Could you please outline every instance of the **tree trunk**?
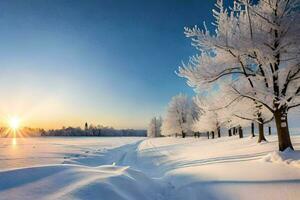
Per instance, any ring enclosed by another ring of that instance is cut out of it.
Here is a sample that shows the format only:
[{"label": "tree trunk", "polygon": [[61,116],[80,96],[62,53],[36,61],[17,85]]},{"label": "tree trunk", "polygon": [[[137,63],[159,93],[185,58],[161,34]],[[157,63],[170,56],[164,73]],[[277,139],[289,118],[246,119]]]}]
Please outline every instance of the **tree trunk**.
[{"label": "tree trunk", "polygon": [[231,137],[232,136],[231,129],[228,129],[228,136]]},{"label": "tree trunk", "polygon": [[255,130],[255,127],[253,121],[251,124],[251,133],[252,137],[255,137],[255,132],[254,134]]},{"label": "tree trunk", "polygon": [[182,132],[182,138],[185,138],[186,136],[186,134],[183,130]]},{"label": "tree trunk", "polygon": [[209,132],[207,132],[207,137],[209,140]]},{"label": "tree trunk", "polygon": [[271,126],[268,127],[269,133],[270,136],[272,134],[271,130]]},{"label": "tree trunk", "polygon": [[287,113],[286,113],[284,108],[282,108],[280,109],[275,111],[274,114],[275,121],[276,125],[278,138],[279,148],[280,151],[284,151],[287,148],[291,148],[293,151],[294,149],[291,142],[288,125],[287,117]]},{"label": "tree trunk", "polygon": [[234,127],[233,130],[233,135],[236,135],[236,127]]},{"label": "tree trunk", "polygon": [[215,134],[213,130],[211,133],[212,133],[212,139],[216,138],[215,137]]},{"label": "tree trunk", "polygon": [[259,121],[258,126],[259,130],[259,134],[258,143],[261,143],[263,141],[267,141],[264,135],[264,128],[263,119],[259,118],[258,121]]},{"label": "tree trunk", "polygon": [[242,127],[240,127],[238,128],[239,138],[243,138],[243,131]]},{"label": "tree trunk", "polygon": [[219,127],[217,131],[218,137],[219,139],[221,136],[221,132]]}]

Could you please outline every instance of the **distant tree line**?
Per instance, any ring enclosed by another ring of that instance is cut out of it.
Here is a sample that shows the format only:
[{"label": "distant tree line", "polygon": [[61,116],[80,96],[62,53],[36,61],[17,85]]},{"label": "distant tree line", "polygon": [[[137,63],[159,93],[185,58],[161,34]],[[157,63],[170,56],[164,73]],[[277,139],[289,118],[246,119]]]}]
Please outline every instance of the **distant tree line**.
[{"label": "distant tree line", "polygon": [[52,129],[47,131],[43,131],[40,136],[91,136],[98,137],[102,136],[105,137],[124,136],[145,137],[146,135],[146,130],[125,129],[115,129],[112,127],[108,127],[99,125],[97,126],[92,126],[94,125],[87,126],[86,122],[85,129],[81,129],[80,127],[73,128],[75,127],[68,127],[66,128],[64,127],[60,129]]}]

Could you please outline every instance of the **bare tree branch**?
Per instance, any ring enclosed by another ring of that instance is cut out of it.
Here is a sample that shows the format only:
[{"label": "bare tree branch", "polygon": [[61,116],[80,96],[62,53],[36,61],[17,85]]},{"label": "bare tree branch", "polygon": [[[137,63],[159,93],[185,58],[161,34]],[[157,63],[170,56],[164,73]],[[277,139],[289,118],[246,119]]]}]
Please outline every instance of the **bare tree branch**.
[{"label": "bare tree branch", "polygon": [[270,106],[258,99],[254,97],[240,93],[236,88],[232,87],[240,96],[253,100],[263,105],[269,110],[273,113],[274,113],[274,111]]}]

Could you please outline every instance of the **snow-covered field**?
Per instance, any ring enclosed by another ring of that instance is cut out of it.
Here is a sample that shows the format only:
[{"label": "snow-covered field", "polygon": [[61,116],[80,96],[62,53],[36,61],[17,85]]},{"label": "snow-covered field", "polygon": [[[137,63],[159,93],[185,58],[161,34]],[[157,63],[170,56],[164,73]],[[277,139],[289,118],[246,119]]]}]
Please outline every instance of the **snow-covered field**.
[{"label": "snow-covered field", "polygon": [[54,138],[0,139],[0,199],[97,199],[109,200],[124,199],[149,200],[155,199],[159,200],[180,199],[190,200],[215,199],[229,200],[234,199],[291,199],[296,200],[300,198],[300,136],[293,136],[292,140],[296,151],[277,152],[276,136],[271,136],[268,143],[257,144],[255,139],[248,138],[240,139],[236,137],[226,137],[213,140],[188,138],[184,139],[176,138]]}]

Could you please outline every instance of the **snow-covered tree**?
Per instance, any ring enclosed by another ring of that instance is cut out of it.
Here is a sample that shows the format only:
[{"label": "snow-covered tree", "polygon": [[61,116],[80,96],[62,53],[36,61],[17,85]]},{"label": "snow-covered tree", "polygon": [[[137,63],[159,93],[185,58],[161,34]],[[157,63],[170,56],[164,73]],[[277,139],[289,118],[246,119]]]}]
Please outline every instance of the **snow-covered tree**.
[{"label": "snow-covered tree", "polygon": [[258,124],[259,135],[258,139],[258,143],[263,142],[261,141],[266,141],[264,130],[264,125],[272,120],[273,120],[273,116],[271,112],[267,109],[261,105],[256,104],[254,101],[244,98],[237,103],[232,105],[227,109],[231,109],[230,113],[231,113],[233,118],[238,121],[243,120],[249,121],[248,122],[248,124],[254,121]]},{"label": "snow-covered tree", "polygon": [[186,135],[186,134],[192,131],[192,125],[194,120],[198,117],[195,105],[192,100],[187,97],[187,96],[183,94],[179,94],[179,95],[173,97],[168,106],[166,115],[163,121],[162,129],[162,133],[165,135],[172,135],[176,134],[182,135],[183,139]]},{"label": "snow-covered tree", "polygon": [[[221,127],[229,128],[229,135],[231,135],[231,128],[238,127],[247,127],[250,123],[246,117],[253,113],[253,108],[246,107],[242,97],[238,95],[226,84],[223,83],[217,86],[219,87],[213,89],[209,94],[199,95],[194,99],[201,113],[198,120],[194,123],[194,130],[199,131],[206,131],[214,133],[216,132],[220,138],[220,133]],[[248,110],[245,109],[248,108]]]},{"label": "snow-covered tree", "polygon": [[[228,116],[230,121],[237,121],[234,123],[240,123],[239,120],[245,120],[249,121],[247,125],[253,121],[257,122],[259,129],[259,133],[258,142],[266,141],[264,134],[264,124],[270,122],[273,118],[273,114],[265,107],[259,103],[250,99],[244,97],[235,91],[237,90],[230,87],[225,85],[221,91],[224,94],[221,101],[227,104],[224,106],[223,115]],[[233,88],[238,88],[238,90],[245,91],[246,89],[244,85],[249,86],[249,84],[244,84],[240,81],[237,81],[239,85],[235,85]]]},{"label": "snow-covered tree", "polygon": [[150,137],[160,137],[161,135],[162,118],[160,117],[153,117],[150,121],[147,131],[147,136]]},{"label": "snow-covered tree", "polygon": [[217,9],[213,11],[215,18],[216,31],[211,34],[207,28],[202,30],[196,26],[193,28],[186,28],[185,33],[187,37],[192,37],[193,45],[200,51],[200,55],[192,57],[190,62],[179,69],[179,75],[188,79],[188,84],[199,89],[205,88],[221,79],[231,80],[236,82],[247,79],[249,86],[247,90],[241,90],[234,88],[239,95],[253,101],[257,104],[262,106],[272,112],[276,123],[279,146],[279,150],[282,151],[289,147],[293,149],[290,137],[287,119],[288,112],[293,108],[300,106],[300,5],[300,0],[260,0],[257,4],[252,3],[248,0],[240,0],[234,1],[234,6],[230,9],[224,8],[222,0],[218,0],[216,5]]},{"label": "snow-covered tree", "polygon": [[203,96],[198,96],[194,98],[195,105],[196,104],[199,109],[199,114],[197,120],[194,120],[193,129],[194,131],[201,132],[208,132],[212,133],[212,138],[214,138],[214,134],[217,133],[219,138],[220,137],[221,137],[220,129],[222,124],[222,118],[220,114],[217,110],[214,110],[214,103],[207,98]]}]

